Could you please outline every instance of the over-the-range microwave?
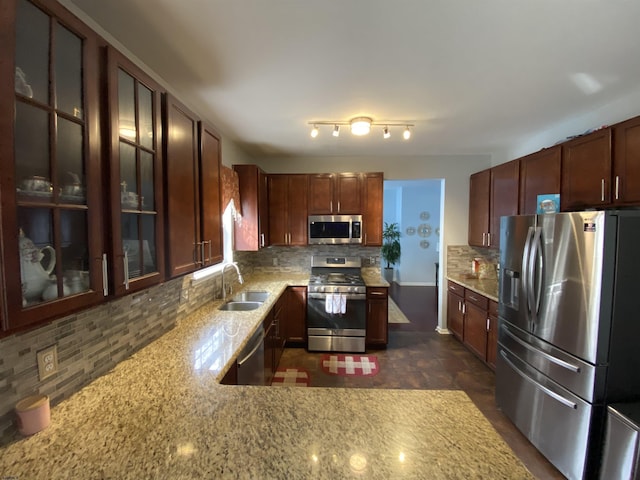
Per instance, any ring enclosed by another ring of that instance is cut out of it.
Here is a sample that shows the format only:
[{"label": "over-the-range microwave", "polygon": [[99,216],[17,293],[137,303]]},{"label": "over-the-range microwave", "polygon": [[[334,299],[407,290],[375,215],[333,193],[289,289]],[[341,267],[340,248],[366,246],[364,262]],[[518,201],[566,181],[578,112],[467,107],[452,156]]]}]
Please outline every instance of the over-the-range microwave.
[{"label": "over-the-range microwave", "polygon": [[308,217],[308,244],[357,244],[362,243],[362,215],[312,215]]}]

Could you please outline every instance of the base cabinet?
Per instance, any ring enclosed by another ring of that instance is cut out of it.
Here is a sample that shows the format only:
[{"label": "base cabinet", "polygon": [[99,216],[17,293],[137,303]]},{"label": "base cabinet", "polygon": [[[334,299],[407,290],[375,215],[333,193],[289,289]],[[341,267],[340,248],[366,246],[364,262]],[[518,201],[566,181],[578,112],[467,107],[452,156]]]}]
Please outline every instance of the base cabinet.
[{"label": "base cabinet", "polygon": [[448,285],[448,309],[447,314],[448,328],[456,338],[460,341],[473,353],[486,363],[490,368],[495,369],[497,346],[497,315],[498,303],[484,296],[449,280]]},{"label": "base cabinet", "polygon": [[367,311],[366,334],[366,338],[365,342],[367,347],[376,348],[385,348],[388,342],[388,287],[367,287]]},{"label": "base cabinet", "polygon": [[286,302],[283,316],[281,320],[281,326],[286,344],[291,345],[297,345],[301,346],[306,345],[307,340],[306,317],[307,291],[307,287],[299,286],[294,287],[288,287],[285,293],[286,297]]}]

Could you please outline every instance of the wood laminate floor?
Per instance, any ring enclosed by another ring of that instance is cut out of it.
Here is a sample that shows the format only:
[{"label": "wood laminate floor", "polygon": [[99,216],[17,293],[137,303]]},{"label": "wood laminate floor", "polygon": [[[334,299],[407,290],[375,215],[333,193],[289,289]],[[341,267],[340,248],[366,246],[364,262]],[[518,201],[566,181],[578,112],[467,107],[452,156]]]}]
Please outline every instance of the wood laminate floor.
[{"label": "wood laminate floor", "polygon": [[442,335],[436,332],[437,318],[435,300],[437,296],[435,287],[402,287],[394,283],[390,289],[391,296],[409,320],[411,324],[389,324],[389,343],[386,349],[366,351],[378,357],[381,372],[371,377],[345,377],[325,374],[320,367],[321,353],[311,353],[303,348],[286,348],[281,360],[279,367],[305,368],[310,374],[312,387],[384,388],[393,389],[453,389],[465,391],[479,409],[532,473],[540,479],[560,479],[564,478],[528,441],[496,407],[494,397],[495,381],[494,372],[450,335]]}]

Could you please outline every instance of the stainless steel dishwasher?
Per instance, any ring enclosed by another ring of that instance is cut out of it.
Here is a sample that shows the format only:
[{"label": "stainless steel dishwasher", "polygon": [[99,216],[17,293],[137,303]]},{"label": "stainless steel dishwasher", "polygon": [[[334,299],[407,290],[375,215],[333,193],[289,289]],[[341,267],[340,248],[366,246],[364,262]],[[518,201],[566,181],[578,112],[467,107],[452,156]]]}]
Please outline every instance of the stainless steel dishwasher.
[{"label": "stainless steel dishwasher", "polygon": [[237,359],[238,381],[238,385],[265,385],[264,358],[264,339],[265,337],[264,330],[261,325],[252,336],[247,345],[241,352]]}]

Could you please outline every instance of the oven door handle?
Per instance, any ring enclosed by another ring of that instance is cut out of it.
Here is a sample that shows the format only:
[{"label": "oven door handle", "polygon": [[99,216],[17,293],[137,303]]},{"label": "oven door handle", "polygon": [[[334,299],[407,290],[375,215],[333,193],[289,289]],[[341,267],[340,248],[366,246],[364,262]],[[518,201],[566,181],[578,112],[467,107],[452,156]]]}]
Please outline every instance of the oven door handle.
[{"label": "oven door handle", "polygon": [[[366,294],[350,293],[340,293],[340,295],[343,295],[346,300],[366,300]],[[310,299],[316,299],[325,300],[329,294],[325,293],[309,292],[307,297]]]}]

